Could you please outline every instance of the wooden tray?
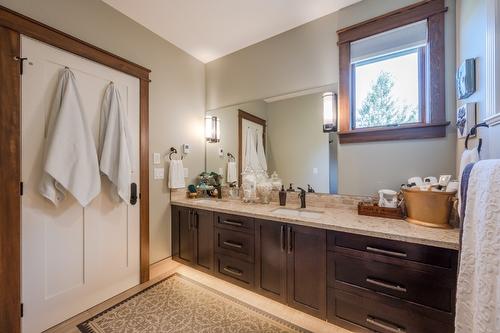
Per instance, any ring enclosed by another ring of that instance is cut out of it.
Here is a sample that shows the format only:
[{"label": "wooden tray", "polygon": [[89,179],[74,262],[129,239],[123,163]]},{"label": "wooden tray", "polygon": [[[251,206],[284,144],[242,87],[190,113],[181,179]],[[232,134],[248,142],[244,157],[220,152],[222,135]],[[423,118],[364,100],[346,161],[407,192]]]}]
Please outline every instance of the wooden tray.
[{"label": "wooden tray", "polygon": [[396,219],[404,219],[404,215],[401,207],[395,208],[390,208],[380,207],[375,204],[371,204],[360,202],[358,205],[358,215],[363,215],[370,216],[387,218]]}]

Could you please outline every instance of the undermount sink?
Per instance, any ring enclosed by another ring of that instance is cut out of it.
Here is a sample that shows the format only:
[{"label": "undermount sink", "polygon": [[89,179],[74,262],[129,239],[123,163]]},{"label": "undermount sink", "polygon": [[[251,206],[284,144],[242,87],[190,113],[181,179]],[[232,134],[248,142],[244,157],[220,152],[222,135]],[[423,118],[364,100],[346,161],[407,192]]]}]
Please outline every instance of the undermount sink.
[{"label": "undermount sink", "polygon": [[209,204],[216,203],[225,202],[228,201],[223,199],[219,199],[213,198],[214,199],[207,198],[201,198],[193,200],[197,203],[204,204]]},{"label": "undermount sink", "polygon": [[215,202],[215,200],[207,199],[195,199],[195,202],[198,203],[203,204],[207,204]]},{"label": "undermount sink", "polygon": [[278,208],[274,210],[273,209],[273,213],[280,215],[291,217],[300,217],[305,218],[318,219],[322,217],[323,216],[323,212],[314,211],[302,209],[279,208]]}]

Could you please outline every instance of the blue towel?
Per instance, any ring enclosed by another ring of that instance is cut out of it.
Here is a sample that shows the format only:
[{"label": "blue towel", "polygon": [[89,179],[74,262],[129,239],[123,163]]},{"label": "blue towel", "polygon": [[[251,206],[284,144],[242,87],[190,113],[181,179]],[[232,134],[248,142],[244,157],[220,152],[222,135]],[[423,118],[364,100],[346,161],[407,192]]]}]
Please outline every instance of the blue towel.
[{"label": "blue towel", "polygon": [[460,249],[461,247],[464,220],[466,208],[467,194],[469,182],[469,180],[472,170],[474,166],[474,163],[470,163],[464,168],[461,179],[460,194],[459,192],[460,198],[460,203],[461,201],[459,214],[460,216]]}]

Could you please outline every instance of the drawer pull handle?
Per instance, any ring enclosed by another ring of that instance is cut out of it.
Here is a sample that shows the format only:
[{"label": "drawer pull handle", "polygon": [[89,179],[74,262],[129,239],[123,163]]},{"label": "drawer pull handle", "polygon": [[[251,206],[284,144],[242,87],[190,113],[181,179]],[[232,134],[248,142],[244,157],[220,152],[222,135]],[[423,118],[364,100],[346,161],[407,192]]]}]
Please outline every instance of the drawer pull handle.
[{"label": "drawer pull handle", "polygon": [[386,330],[390,332],[397,333],[405,333],[406,329],[379,319],[369,316],[368,316],[366,320],[366,322],[373,325]]},{"label": "drawer pull handle", "polygon": [[401,292],[407,292],[407,289],[399,285],[389,283],[376,279],[370,278],[366,278],[366,282],[374,285],[389,289]]},{"label": "drawer pull handle", "polygon": [[284,241],[285,235],[285,225],[281,225],[280,230],[280,243],[281,251],[284,252],[285,250],[285,239]]},{"label": "drawer pull handle", "polygon": [[375,253],[387,255],[402,258],[406,258],[407,256],[407,254],[405,253],[387,250],[382,249],[368,246],[366,248],[367,251]]},{"label": "drawer pull handle", "polygon": [[243,223],[241,222],[227,220],[223,220],[222,223],[223,224],[225,224],[233,226],[242,227],[243,225]]},{"label": "drawer pull handle", "polygon": [[235,268],[234,268],[227,266],[223,268],[223,270],[233,275],[240,276],[244,275],[242,271]]},{"label": "drawer pull handle", "polygon": [[243,248],[243,245],[238,243],[236,243],[229,241],[224,241],[223,244],[227,246],[240,249]]},{"label": "drawer pull handle", "polygon": [[293,250],[293,243],[292,245],[293,240],[292,227],[290,226],[288,226],[287,238],[288,246],[288,254],[291,254]]}]

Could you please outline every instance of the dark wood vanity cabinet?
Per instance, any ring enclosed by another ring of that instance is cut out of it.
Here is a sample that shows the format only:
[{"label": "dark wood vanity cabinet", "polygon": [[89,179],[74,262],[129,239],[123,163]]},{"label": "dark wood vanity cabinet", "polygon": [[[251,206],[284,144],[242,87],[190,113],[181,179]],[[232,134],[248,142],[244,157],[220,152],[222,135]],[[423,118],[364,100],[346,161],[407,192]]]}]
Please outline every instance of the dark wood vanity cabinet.
[{"label": "dark wood vanity cabinet", "polygon": [[452,333],[454,329],[454,310],[456,287],[458,251],[392,240],[302,226],[287,223],[256,219],[244,216],[214,212],[172,205],[172,239],[174,259],[307,313],[357,332],[402,333]]},{"label": "dark wood vanity cabinet", "polygon": [[225,280],[236,284],[245,288],[253,290],[254,286],[254,254],[255,250],[254,233],[254,219],[249,217],[218,213],[214,213],[215,227],[215,275]]},{"label": "dark wood vanity cabinet", "polygon": [[257,220],[255,224],[256,260],[256,290],[263,295],[283,303],[287,303],[287,265],[286,242],[286,231],[287,226],[285,223]]},{"label": "dark wood vanity cabinet", "polygon": [[458,255],[457,251],[384,239],[338,232],[328,231],[328,320],[359,332],[372,332],[391,333],[395,332],[418,333],[436,332],[449,333],[454,332],[454,310],[456,287],[457,261]]},{"label": "dark wood vanity cabinet", "polygon": [[320,318],[326,318],[326,231],[321,229],[288,224],[264,220],[257,220],[255,224],[256,246],[256,288],[259,293],[287,304],[292,307]]},{"label": "dark wood vanity cabinet", "polygon": [[214,247],[213,238],[214,232],[213,213],[208,211],[177,206],[172,206],[172,255],[174,259],[188,265],[193,266],[201,270],[208,272],[213,271],[214,257]]}]

